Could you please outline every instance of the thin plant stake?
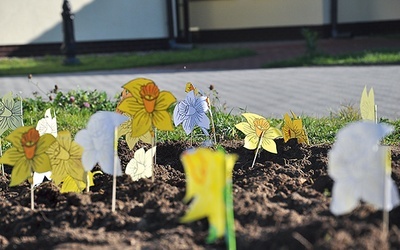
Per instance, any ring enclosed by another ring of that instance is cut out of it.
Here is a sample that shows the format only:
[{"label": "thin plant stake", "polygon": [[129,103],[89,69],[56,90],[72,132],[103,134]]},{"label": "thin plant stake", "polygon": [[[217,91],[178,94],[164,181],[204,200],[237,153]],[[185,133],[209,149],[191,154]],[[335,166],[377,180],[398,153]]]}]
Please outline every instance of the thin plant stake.
[{"label": "thin plant stake", "polygon": [[217,142],[216,141],[216,132],[214,123],[213,114],[211,110],[211,105],[209,105],[209,111],[211,120],[212,130],[214,142],[214,144],[215,146]]},{"label": "thin plant stake", "polygon": [[[382,236],[383,240],[389,244],[388,238],[389,234],[389,210],[385,208],[387,203],[390,199],[389,195],[390,191],[390,185],[386,177],[387,175],[391,176],[391,150],[389,146],[385,146],[386,157],[385,158],[385,165],[384,186],[383,206],[382,231]],[[388,249],[390,248],[389,246]]]},{"label": "thin plant stake", "polygon": [[116,193],[117,171],[117,167],[118,155],[117,151],[118,141],[118,127],[116,126],[114,130],[114,159],[113,176],[112,195],[112,212],[115,212],[116,200]]},{"label": "thin plant stake", "polygon": [[264,134],[264,130],[261,134],[257,143],[255,154],[252,165],[251,164],[251,168],[253,168],[255,164],[256,159],[259,151],[262,138]]},{"label": "thin plant stake", "polygon": [[34,187],[32,183],[31,185],[31,193],[30,191],[31,195],[31,210],[34,210]]},{"label": "thin plant stake", "polygon": [[90,185],[90,181],[89,174],[90,173],[86,172],[86,192],[88,193],[90,190],[90,186],[89,188]]},{"label": "thin plant stake", "polygon": [[[1,162],[1,167],[2,175],[5,176],[4,166]],[[1,137],[0,140],[0,157],[2,157],[2,150]]]},{"label": "thin plant stake", "polygon": [[225,204],[226,226],[226,241],[228,246],[227,249],[232,250],[236,250],[236,238],[235,233],[234,218],[233,201],[232,186],[232,182],[231,173],[227,174],[227,170],[226,163],[224,167],[225,186],[224,190],[225,194],[224,199],[225,197]]},{"label": "thin plant stake", "polygon": [[[157,131],[155,127],[154,126],[151,132],[150,132],[152,136],[152,149],[156,144]],[[152,164],[151,163],[152,172],[151,179],[153,183],[155,180],[154,173],[155,175],[154,171],[155,172],[154,170],[156,162],[156,155],[155,153],[153,158],[154,160]]]},{"label": "thin plant stake", "polygon": [[374,105],[374,115],[375,123],[378,123],[377,108],[378,110],[377,105]]}]

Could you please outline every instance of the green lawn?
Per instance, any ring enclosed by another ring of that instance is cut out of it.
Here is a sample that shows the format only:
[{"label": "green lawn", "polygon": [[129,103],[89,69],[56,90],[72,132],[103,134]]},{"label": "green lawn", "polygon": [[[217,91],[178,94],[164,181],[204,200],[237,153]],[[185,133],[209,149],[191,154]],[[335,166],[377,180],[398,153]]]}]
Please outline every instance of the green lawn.
[{"label": "green lawn", "polygon": [[78,56],[81,63],[76,65],[63,65],[64,56],[49,56],[39,57],[17,58],[0,58],[0,76],[13,75],[20,75],[69,72],[75,72],[99,70],[106,70],[121,69],[174,64],[181,63],[200,62],[234,58],[245,56],[255,55],[254,51],[247,49],[226,49],[201,49],[161,51],[130,53],[83,55]]},{"label": "green lawn", "polygon": [[263,67],[266,68],[291,67],[318,66],[338,66],[361,65],[373,65],[396,64],[400,64],[400,50],[377,50],[375,51],[366,51],[358,53],[352,53],[334,56],[325,54],[317,53],[310,55],[306,55],[288,60],[269,63],[264,64]]}]

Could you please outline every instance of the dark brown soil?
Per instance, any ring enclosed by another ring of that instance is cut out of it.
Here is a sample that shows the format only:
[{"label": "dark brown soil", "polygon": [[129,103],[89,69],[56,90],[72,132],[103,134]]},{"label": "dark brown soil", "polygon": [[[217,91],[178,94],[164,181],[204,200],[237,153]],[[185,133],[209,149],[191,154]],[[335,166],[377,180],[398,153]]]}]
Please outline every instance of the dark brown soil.
[{"label": "dark brown soil", "polygon": [[[0,245],[2,249],[222,249],[226,247],[223,238],[215,244],[208,245],[204,243],[209,229],[206,219],[186,224],[180,224],[178,220],[185,213],[187,206],[182,202],[185,192],[185,175],[178,156],[189,146],[181,141],[157,145],[157,165],[155,169],[155,183],[148,180],[132,182],[129,176],[118,177],[117,192],[117,212],[111,213],[111,196],[112,178],[107,175],[95,175],[95,185],[89,193],[77,194],[73,193],[59,194],[59,188],[50,182],[43,183],[35,191],[35,211],[30,210],[30,193],[28,184],[9,188],[9,174],[0,179]],[[244,148],[241,141],[229,141],[222,144],[229,153],[236,153],[240,157],[234,168],[233,181],[234,208],[237,246],[238,249],[384,249],[388,247],[381,237],[382,219],[382,212],[364,204],[348,215],[336,217],[329,212],[330,194],[333,183],[327,174],[327,155],[330,145],[301,146],[292,141],[287,144],[278,139],[278,155],[263,151],[258,159],[254,168],[250,169],[254,152]],[[400,207],[390,211],[390,249],[400,249]],[[392,150],[393,170],[392,177],[400,187],[400,148],[396,147]],[[120,141],[119,153],[124,167],[133,156],[133,151],[129,151],[124,141]],[[6,166],[6,172],[11,173],[11,168]]]}]

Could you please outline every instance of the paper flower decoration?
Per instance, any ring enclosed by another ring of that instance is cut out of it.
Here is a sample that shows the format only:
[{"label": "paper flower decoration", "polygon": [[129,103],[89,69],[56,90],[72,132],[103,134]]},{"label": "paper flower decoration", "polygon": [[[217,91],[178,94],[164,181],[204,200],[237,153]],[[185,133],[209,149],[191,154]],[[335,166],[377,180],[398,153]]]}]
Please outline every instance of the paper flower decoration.
[{"label": "paper flower decoration", "polygon": [[[67,175],[63,181],[63,183],[61,187],[60,192],[63,193],[71,192],[80,193],[85,189],[87,184],[86,181],[82,181],[75,179],[69,175]],[[101,171],[96,171],[92,173],[91,171],[87,172],[89,182],[88,185],[89,187],[94,186],[93,177],[95,174],[102,173]]]},{"label": "paper flower decoration", "polygon": [[245,148],[252,150],[256,149],[259,144],[263,149],[272,153],[277,153],[276,144],[274,141],[275,138],[282,136],[281,131],[276,128],[270,126],[269,122],[263,117],[259,115],[251,113],[243,113],[242,115],[246,118],[247,122],[242,122],[234,126],[241,131],[246,135],[244,145]]},{"label": "paper flower decoration", "polygon": [[162,130],[172,131],[174,127],[173,126],[171,117],[167,109],[177,100],[170,92],[164,91],[160,91],[156,84],[151,80],[143,78],[139,78],[130,81],[122,87],[129,91],[132,96],[128,97],[121,101],[117,108],[122,112],[126,113],[132,116],[132,137],[138,137],[153,129],[153,127]]},{"label": "paper flower decoration", "polygon": [[[385,124],[377,124],[372,122],[360,121],[351,124],[341,129],[337,135],[336,141],[328,154],[328,175],[335,181],[332,192],[332,201],[330,207],[331,212],[336,215],[340,215],[350,212],[358,205],[360,200],[370,203],[379,209],[383,208],[390,210],[395,206],[399,204],[399,199],[397,189],[390,176],[385,174],[387,161],[387,152],[384,147],[379,145],[381,139],[386,135],[393,131],[393,127]],[[385,181],[389,184],[389,198],[384,205],[384,196]]]},{"label": "paper flower decoration", "polygon": [[52,117],[51,112],[51,108],[47,109],[45,113],[45,117],[39,120],[37,125],[36,128],[38,131],[40,135],[47,134],[51,134],[55,137],[57,137],[57,127],[56,116]]},{"label": "paper flower decoration", "polygon": [[209,136],[208,130],[210,125],[210,121],[206,114],[208,109],[208,105],[206,101],[207,97],[204,96],[196,97],[194,91],[190,91],[187,95],[185,99],[181,101],[176,105],[174,109],[173,116],[175,126],[182,124],[184,130],[186,134],[190,134],[193,130],[196,125],[200,127],[205,135]]},{"label": "paper flower decoration", "polygon": [[24,126],[16,129],[9,135],[5,139],[11,143],[13,147],[8,149],[0,159],[0,163],[13,166],[10,186],[15,186],[21,183],[25,180],[31,177],[33,172],[43,173],[51,170],[50,160],[46,152],[49,147],[55,140],[54,136],[47,134],[40,136],[38,131],[34,127]]},{"label": "paper flower decoration", "polygon": [[[99,111],[91,116],[87,125],[86,129],[80,130],[75,137],[75,141],[83,147],[82,159],[82,163],[86,171],[90,171],[98,163],[104,172],[113,176],[114,162],[114,134],[115,128],[128,119],[126,116],[108,111]],[[120,161],[117,161],[117,175],[121,175],[122,173],[120,166]]]},{"label": "paper flower decoration", "polygon": [[146,152],[145,152],[144,148],[141,148],[137,150],[134,154],[134,158],[130,160],[131,161],[127,164],[125,173],[131,177],[133,181],[136,181],[142,178],[148,178],[152,176],[153,172],[153,159],[156,152],[156,146],[151,148]]},{"label": "paper flower decoration", "polygon": [[186,214],[181,218],[181,222],[189,222],[207,217],[209,222],[209,231],[208,242],[212,242],[224,235],[226,223],[226,206],[224,198],[227,180],[231,179],[232,171],[235,163],[237,159],[237,155],[226,154],[220,151],[213,151],[207,148],[200,148],[193,150],[186,151],[181,155],[181,160],[183,164],[186,175],[186,193],[184,198],[184,202],[192,201]]},{"label": "paper flower decoration", "polygon": [[196,95],[200,94],[199,93],[198,89],[194,87],[194,85],[190,82],[188,82],[187,84],[186,82],[185,91],[187,93],[191,92],[189,91],[194,91],[195,96]]},{"label": "paper flower decoration", "polygon": [[309,144],[309,142],[308,137],[304,129],[301,119],[297,118],[297,117],[292,111],[293,121],[287,113],[284,116],[284,124],[282,128],[282,135],[283,133],[284,142],[287,142],[288,140],[293,138],[297,138],[298,143],[302,143]]},{"label": "paper flower decoration", "polygon": [[132,150],[138,141],[140,140],[145,143],[151,144],[152,143],[152,139],[151,135],[149,131],[142,135],[138,137],[132,137],[132,132],[133,128],[132,127],[132,123],[131,119],[134,119],[131,117],[130,119],[122,123],[118,128],[118,138],[124,135],[125,135],[125,140],[127,143],[129,148]]},{"label": "paper flower decoration", "polygon": [[375,111],[374,92],[372,87],[368,93],[367,90],[366,85],[363,90],[360,102],[360,110],[362,119],[365,120],[375,121],[376,119]]},{"label": "paper flower decoration", "polygon": [[11,92],[3,96],[2,100],[0,102],[0,135],[2,135],[6,130],[11,129],[15,129],[19,127],[23,126],[22,104],[22,100],[16,101],[15,101],[13,97]]},{"label": "paper flower decoration", "polygon": [[[45,113],[45,117],[39,120],[36,129],[41,137],[44,134],[51,134],[55,137],[57,137],[57,129],[56,116],[52,117],[51,112],[51,108],[47,109]],[[43,181],[45,177],[50,180],[51,180],[52,171],[47,171],[49,172],[40,173],[34,172],[33,175],[33,186],[35,186],[43,182]]]},{"label": "paper flower decoration", "polygon": [[56,142],[51,145],[46,152],[49,156],[52,167],[52,173],[51,177],[57,185],[61,184],[67,176],[69,176],[78,181],[86,182],[86,174],[81,160],[83,149],[79,144],[72,140],[71,135],[69,131],[60,131],[57,136]]}]

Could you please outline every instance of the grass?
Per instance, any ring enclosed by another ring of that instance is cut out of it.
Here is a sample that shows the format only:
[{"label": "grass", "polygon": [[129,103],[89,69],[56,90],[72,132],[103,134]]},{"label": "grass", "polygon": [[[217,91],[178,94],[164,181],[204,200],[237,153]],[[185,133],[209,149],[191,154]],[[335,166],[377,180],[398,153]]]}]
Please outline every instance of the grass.
[{"label": "grass", "polygon": [[[96,104],[96,100],[105,98],[105,93],[96,91],[91,92],[83,91],[73,91],[66,93],[59,92],[53,101],[43,101],[40,97],[23,99],[24,115],[24,124],[35,126],[39,119],[43,118],[46,108],[53,108],[56,112],[59,131],[68,130],[73,136],[81,129],[85,128],[90,116],[98,110],[105,110],[114,111],[117,104],[117,100],[104,99]],[[320,118],[310,117],[302,117],[303,123],[312,145],[325,143],[330,144],[334,142],[337,131],[351,122],[360,120],[360,111],[349,105],[341,107],[337,112],[332,112],[329,116]],[[245,120],[242,115],[232,115],[219,104],[218,96],[209,95],[212,101],[214,109],[213,115],[216,126],[217,141],[229,140],[233,139],[240,140],[244,138],[243,134],[235,128],[235,124]],[[206,140],[200,129],[195,129],[192,136],[187,136],[180,125],[172,132],[158,131],[158,142],[168,141],[191,140],[198,142]],[[400,145],[400,121],[380,120],[384,122],[391,124],[395,127],[395,132],[386,138],[384,143],[390,145]],[[284,119],[268,118],[272,126],[279,127]],[[81,104],[88,101],[91,105],[87,108]],[[71,96],[75,98],[71,102]]]},{"label": "grass", "polygon": [[400,51],[396,50],[376,50],[372,51],[367,51],[356,53],[352,53],[334,56],[332,55],[317,53],[302,56],[288,60],[280,61],[269,63],[263,65],[264,68],[296,67],[315,66],[339,66],[362,65],[375,65],[396,64],[400,64]]},{"label": "grass", "polygon": [[107,70],[133,68],[139,67],[154,66],[182,63],[199,62],[212,61],[254,55],[254,51],[247,49],[231,49],[197,49],[173,51],[160,51],[133,53],[98,55],[79,55],[78,57],[81,63],[76,65],[63,65],[64,56],[50,56],[22,58],[0,58],[0,76],[13,75],[43,74],[50,73],[77,72],[99,70]]}]

